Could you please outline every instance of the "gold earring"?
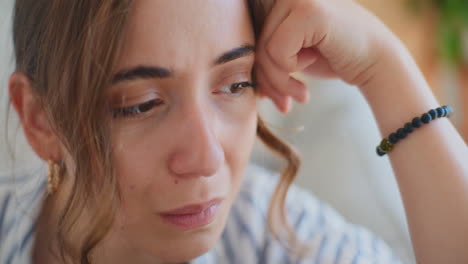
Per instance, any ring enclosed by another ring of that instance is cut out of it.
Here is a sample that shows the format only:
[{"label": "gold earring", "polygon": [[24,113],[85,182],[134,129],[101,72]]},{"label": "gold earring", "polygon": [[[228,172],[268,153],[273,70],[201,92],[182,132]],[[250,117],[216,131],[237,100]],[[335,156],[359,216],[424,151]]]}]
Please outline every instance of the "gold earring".
[{"label": "gold earring", "polygon": [[48,181],[47,179],[48,185],[47,184],[48,193],[49,195],[54,193],[57,190],[60,183],[60,176],[61,178],[60,171],[60,166],[51,160],[49,160],[48,163]]}]

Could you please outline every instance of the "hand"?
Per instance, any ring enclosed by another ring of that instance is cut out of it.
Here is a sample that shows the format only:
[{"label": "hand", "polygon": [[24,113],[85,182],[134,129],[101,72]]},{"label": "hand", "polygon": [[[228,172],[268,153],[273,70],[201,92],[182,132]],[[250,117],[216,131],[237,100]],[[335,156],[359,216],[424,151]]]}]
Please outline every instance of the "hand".
[{"label": "hand", "polygon": [[276,0],[266,20],[257,44],[257,56],[256,75],[259,86],[260,95],[270,97],[281,112],[286,113],[290,111],[292,99],[305,104],[309,99],[309,92],[304,84],[289,75],[293,72],[299,72],[320,77],[338,77],[350,84],[359,86],[363,85],[380,72],[375,67],[379,63],[386,48],[391,44],[397,42],[396,38],[385,25],[369,12],[351,0]]}]

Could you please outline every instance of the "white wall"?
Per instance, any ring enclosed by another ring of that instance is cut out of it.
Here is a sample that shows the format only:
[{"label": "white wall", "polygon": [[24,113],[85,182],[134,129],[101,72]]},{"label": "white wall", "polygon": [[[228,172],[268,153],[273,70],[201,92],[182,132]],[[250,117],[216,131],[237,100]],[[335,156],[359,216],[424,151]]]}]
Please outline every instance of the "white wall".
[{"label": "white wall", "polygon": [[9,161],[9,157],[6,151],[6,144],[4,136],[5,132],[6,105],[7,103],[7,82],[9,73],[12,71],[13,65],[11,37],[7,32],[10,31],[11,23],[11,12],[10,14],[11,5],[10,1],[4,0],[0,2],[0,147],[0,174],[4,171],[6,171],[6,167]]},{"label": "white wall", "polygon": [[[32,152],[23,135],[13,108],[10,110],[8,126],[9,136],[8,145],[5,139],[5,127],[7,114],[8,90],[8,79],[15,67],[13,51],[13,46],[11,36],[11,14],[13,1],[9,0],[0,0],[0,176],[14,173],[18,175],[31,171],[43,170],[43,164]],[[11,153],[9,149],[11,145],[15,159],[13,160]],[[13,168],[13,161],[16,163]]]}]

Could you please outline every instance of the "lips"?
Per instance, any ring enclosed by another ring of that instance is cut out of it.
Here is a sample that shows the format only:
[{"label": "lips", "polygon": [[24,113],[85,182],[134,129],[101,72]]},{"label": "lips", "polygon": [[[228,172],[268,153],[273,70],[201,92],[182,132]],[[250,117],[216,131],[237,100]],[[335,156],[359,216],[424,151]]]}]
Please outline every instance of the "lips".
[{"label": "lips", "polygon": [[223,200],[222,198],[216,198],[206,202],[197,204],[193,204],[181,207],[173,210],[160,213],[161,215],[165,216],[178,215],[197,214],[202,212],[213,205],[217,204]]},{"label": "lips", "polygon": [[220,205],[224,199],[219,198],[215,198],[207,202],[197,204],[193,204],[189,205],[176,209],[160,213],[160,216],[163,221],[173,227],[181,231],[186,231],[204,227],[214,222],[218,213]]}]

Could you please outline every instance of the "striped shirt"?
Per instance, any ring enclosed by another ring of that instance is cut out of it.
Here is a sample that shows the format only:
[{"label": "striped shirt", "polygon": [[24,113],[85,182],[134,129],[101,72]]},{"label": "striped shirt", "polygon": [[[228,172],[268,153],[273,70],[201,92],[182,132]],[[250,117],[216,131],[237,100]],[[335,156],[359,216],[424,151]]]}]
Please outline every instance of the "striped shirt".
[{"label": "striped shirt", "polygon": [[[310,245],[311,251],[307,257],[299,260],[294,259],[273,237],[267,226],[267,213],[270,200],[279,177],[278,173],[273,173],[254,165],[249,165],[238,196],[232,206],[226,225],[219,242],[211,250],[191,261],[190,264],[226,264],[275,263],[320,264],[324,263],[345,264],[388,263],[401,263],[389,247],[380,239],[362,227],[349,223],[339,214],[309,192],[295,185],[291,186],[286,201],[287,215],[300,240]],[[35,232],[34,228],[36,216],[39,212],[46,185],[44,177],[34,178],[24,176],[13,179],[0,178],[0,264],[32,264],[31,255]]]}]

